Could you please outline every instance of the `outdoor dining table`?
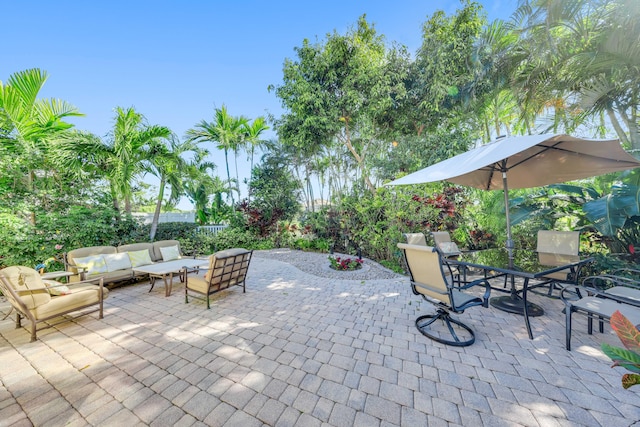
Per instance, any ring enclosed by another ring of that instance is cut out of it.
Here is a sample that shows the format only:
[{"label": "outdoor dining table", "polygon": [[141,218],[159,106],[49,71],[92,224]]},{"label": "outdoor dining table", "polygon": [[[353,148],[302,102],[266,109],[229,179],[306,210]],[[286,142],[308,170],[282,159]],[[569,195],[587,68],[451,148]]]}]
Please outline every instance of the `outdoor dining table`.
[{"label": "outdoor dining table", "polygon": [[[446,262],[454,265],[467,267],[482,270],[486,278],[504,277],[512,282],[510,289],[501,288],[492,286],[493,290],[510,293],[509,295],[491,298],[490,303],[494,308],[513,313],[523,315],[529,338],[533,339],[529,318],[543,315],[545,311],[539,306],[527,301],[527,295],[530,280],[537,280],[535,286],[553,282],[545,277],[561,270],[569,269],[573,281],[577,282],[581,268],[595,259],[581,256],[544,253],[531,250],[514,249],[510,251],[504,248],[497,248],[472,251],[464,251],[455,257],[446,258]],[[522,285],[518,287],[516,283],[516,278],[522,279]]]}]

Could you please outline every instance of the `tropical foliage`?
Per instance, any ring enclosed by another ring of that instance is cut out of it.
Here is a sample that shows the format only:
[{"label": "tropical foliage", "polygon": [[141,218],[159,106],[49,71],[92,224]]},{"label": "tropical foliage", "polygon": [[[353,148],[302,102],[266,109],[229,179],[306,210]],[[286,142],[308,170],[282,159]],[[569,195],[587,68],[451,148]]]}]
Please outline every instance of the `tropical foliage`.
[{"label": "tropical foliage", "polygon": [[616,311],[612,316],[610,320],[612,328],[615,331],[625,348],[615,347],[605,343],[601,345],[603,351],[614,363],[612,367],[620,366],[631,372],[623,375],[622,380],[622,386],[626,389],[632,386],[640,384],[640,330],[627,319],[620,311]]},{"label": "tropical foliage", "polygon": [[[48,74],[40,69],[17,71],[0,85],[0,209],[10,248],[17,248],[28,263],[43,260],[41,247],[72,230],[52,228],[48,215],[73,229],[64,218],[73,218],[82,228],[63,238],[65,247],[122,239],[153,239],[168,231],[195,250],[210,250],[233,243],[253,248],[285,245],[305,249],[360,249],[364,255],[399,267],[396,244],[405,232],[447,229],[462,247],[483,247],[503,244],[505,223],[502,194],[438,183],[402,189],[386,189],[384,183],[459,153],[502,134],[569,133],[586,137],[618,137],[629,151],[637,155],[640,148],[639,87],[640,6],[633,0],[521,0],[509,21],[487,22],[480,4],[464,0],[454,15],[439,11],[426,18],[421,29],[422,43],[415,53],[385,38],[363,14],[349,30],[327,32],[324,39],[304,40],[294,48],[294,58],[283,58],[282,81],[269,87],[284,107],[281,117],[255,118],[231,114],[224,104],[205,119],[193,118],[194,126],[181,137],[162,124],[151,124],[134,108],[115,107],[112,130],[104,137],[77,130],[66,120],[82,116],[74,106],[60,99],[38,99]],[[537,228],[580,229],[594,253],[634,251],[640,240],[639,173],[632,172],[580,182],[512,192],[513,234],[520,246],[531,246]],[[174,206],[184,196],[194,204],[198,224],[225,223],[231,227],[215,238],[197,238],[188,230],[159,224],[159,213]],[[129,214],[140,208],[140,195],[150,174],[159,181],[154,194],[142,203],[155,217],[149,226],[136,225]],[[238,161],[244,151],[251,165],[247,195],[241,194]],[[19,260],[5,251],[0,265]],[[265,142],[265,134],[271,127],[277,137]],[[216,161],[226,169],[218,177]]]}]

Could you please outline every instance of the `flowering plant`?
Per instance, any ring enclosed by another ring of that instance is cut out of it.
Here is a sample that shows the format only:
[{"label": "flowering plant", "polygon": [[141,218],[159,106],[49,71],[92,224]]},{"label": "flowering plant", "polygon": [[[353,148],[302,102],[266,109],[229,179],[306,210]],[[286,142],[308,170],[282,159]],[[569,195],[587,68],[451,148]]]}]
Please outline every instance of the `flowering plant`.
[{"label": "flowering plant", "polygon": [[330,266],[332,269],[344,271],[349,270],[356,270],[361,268],[364,262],[364,260],[360,258],[347,258],[335,257],[329,256]]}]

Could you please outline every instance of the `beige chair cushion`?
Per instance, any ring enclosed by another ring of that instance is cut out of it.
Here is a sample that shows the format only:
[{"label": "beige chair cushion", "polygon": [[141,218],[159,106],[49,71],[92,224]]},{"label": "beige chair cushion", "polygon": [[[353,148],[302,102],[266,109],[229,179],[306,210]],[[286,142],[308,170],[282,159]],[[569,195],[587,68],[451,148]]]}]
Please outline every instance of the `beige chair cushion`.
[{"label": "beige chair cushion", "polygon": [[[81,308],[99,301],[100,286],[89,284],[80,284],[82,285],[70,286],[70,294],[59,296],[51,298],[50,302],[46,304],[30,310],[36,319],[42,319],[57,315],[59,313],[71,312],[75,308]],[[107,288],[103,288],[103,300],[107,298],[109,292]]]},{"label": "beige chair cushion", "polygon": [[16,292],[18,296],[23,302],[29,310],[35,309],[40,306],[47,304],[51,301],[51,296],[46,286],[39,275],[36,270],[27,267],[17,266],[13,266],[0,270],[0,272],[7,280],[9,284]]}]

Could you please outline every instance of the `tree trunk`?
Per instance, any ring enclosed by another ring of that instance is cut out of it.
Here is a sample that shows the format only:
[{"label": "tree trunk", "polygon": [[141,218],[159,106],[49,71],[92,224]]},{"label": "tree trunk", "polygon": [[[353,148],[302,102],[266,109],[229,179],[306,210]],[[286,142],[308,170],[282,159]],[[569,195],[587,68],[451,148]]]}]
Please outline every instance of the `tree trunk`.
[{"label": "tree trunk", "polygon": [[159,185],[159,193],[158,198],[155,209],[154,214],[150,228],[150,241],[153,242],[157,231],[159,220],[159,216],[161,211],[164,193],[165,183],[165,179],[163,176]]},{"label": "tree trunk", "polygon": [[618,137],[624,145],[631,146],[630,142],[619,121],[613,110],[607,107],[607,114],[615,130]]},{"label": "tree trunk", "polygon": [[234,163],[235,167],[237,184],[238,188],[238,195],[240,201],[241,199],[240,184],[238,168],[237,162],[238,154],[237,150],[234,150]]},{"label": "tree trunk", "polygon": [[[226,169],[228,180],[228,184],[230,187],[231,183],[230,176],[230,172],[228,158],[228,149],[226,148],[224,149],[225,159]],[[233,191],[230,191],[229,193],[231,200],[232,207],[234,204]]]}]

